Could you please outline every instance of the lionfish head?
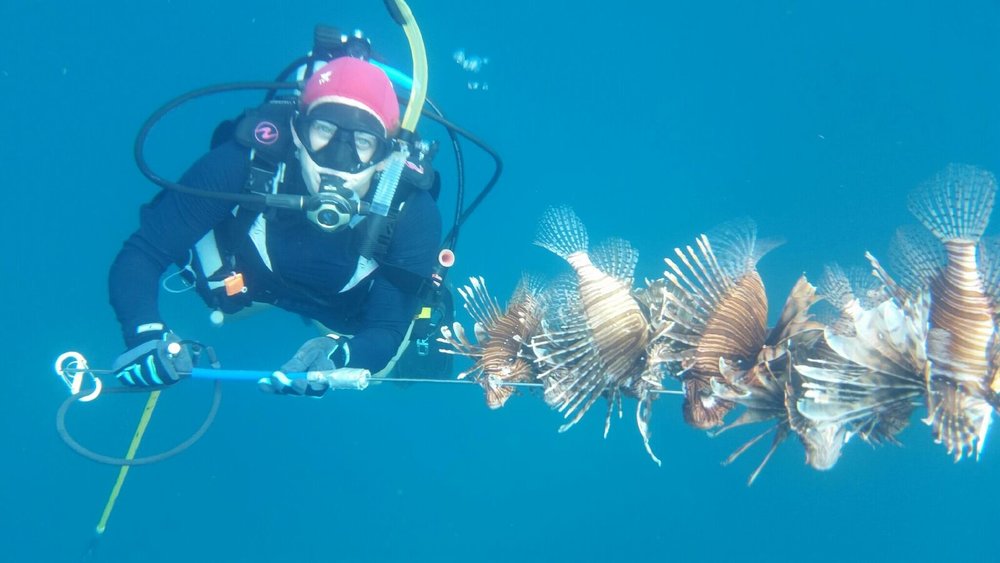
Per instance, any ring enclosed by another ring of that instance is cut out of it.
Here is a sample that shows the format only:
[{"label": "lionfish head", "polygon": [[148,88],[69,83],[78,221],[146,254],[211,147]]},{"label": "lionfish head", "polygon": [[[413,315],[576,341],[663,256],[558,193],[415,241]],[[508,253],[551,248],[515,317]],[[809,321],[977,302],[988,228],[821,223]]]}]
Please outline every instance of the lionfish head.
[{"label": "lionfish head", "polygon": [[829,470],[838,462],[843,446],[850,437],[845,426],[840,424],[824,424],[817,426],[813,426],[803,431],[797,432],[806,450],[806,462],[816,470]]},{"label": "lionfish head", "polygon": [[684,382],[685,396],[682,408],[683,416],[686,423],[697,428],[705,430],[723,425],[725,415],[736,406],[730,401],[721,398],[712,393],[710,384],[704,383],[696,379],[691,379]]}]

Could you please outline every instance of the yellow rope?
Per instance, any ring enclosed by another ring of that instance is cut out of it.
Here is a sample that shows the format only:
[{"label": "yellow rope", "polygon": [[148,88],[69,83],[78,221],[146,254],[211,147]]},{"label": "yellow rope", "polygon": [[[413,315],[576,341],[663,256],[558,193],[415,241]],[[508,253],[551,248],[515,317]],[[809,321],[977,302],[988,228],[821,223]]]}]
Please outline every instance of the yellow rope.
[{"label": "yellow rope", "polygon": [[[156,405],[160,392],[160,390],[151,392],[144,409],[127,453],[126,459],[130,460],[134,459],[145,431]],[[100,535],[104,533],[107,523],[112,511],[125,479],[131,466],[127,465],[121,465],[119,472],[118,477],[109,497],[101,518],[96,528],[97,535]]]}]

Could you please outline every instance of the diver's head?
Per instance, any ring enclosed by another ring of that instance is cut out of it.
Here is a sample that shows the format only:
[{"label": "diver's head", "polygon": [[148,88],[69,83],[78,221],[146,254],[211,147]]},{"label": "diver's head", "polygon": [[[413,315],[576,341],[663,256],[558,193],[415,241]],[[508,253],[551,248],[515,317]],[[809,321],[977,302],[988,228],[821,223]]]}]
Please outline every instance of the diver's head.
[{"label": "diver's head", "polygon": [[360,198],[368,192],[373,175],[391,151],[391,140],[399,125],[399,105],[390,80],[381,69],[363,60],[350,57],[341,57],[328,63],[316,71],[307,82],[303,90],[293,125],[293,136],[306,185],[312,194],[320,193],[326,183],[323,178],[335,177],[343,181],[341,186],[352,191]]}]

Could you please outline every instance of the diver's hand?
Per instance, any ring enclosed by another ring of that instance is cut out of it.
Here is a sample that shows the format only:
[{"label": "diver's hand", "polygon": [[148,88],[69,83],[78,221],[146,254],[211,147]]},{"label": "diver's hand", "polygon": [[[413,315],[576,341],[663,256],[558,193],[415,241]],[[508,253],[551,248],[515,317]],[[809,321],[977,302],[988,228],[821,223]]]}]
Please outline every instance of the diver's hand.
[{"label": "diver's hand", "polygon": [[346,340],[335,334],[330,334],[325,336],[313,338],[305,342],[290,360],[280,367],[280,372],[289,373],[319,371],[328,371],[343,367],[347,364],[348,357],[348,346]]},{"label": "diver's hand", "polygon": [[303,378],[305,377],[289,378],[283,371],[275,371],[269,376],[258,380],[258,386],[260,390],[269,393],[279,395],[305,396],[310,397],[319,398],[323,396],[329,388],[329,384],[324,380]]},{"label": "diver's hand", "polygon": [[321,397],[330,389],[365,390],[370,382],[370,371],[363,368],[337,368],[339,369],[307,372],[305,377],[290,378],[285,372],[277,371],[269,376],[258,381],[259,386],[263,391],[275,394],[302,396]]},{"label": "diver's hand", "polygon": [[192,357],[188,349],[175,334],[167,332],[161,340],[151,340],[138,345],[119,356],[111,367],[120,383],[131,386],[161,386],[170,385],[189,375],[193,367]]},{"label": "diver's hand", "polygon": [[275,372],[270,377],[259,379],[258,384],[262,391],[276,394],[319,397],[323,396],[330,386],[325,378],[313,376],[306,378],[290,378],[285,374],[296,373],[312,373],[333,371],[346,364],[348,347],[346,341],[337,335],[331,334],[326,336],[313,338],[305,342],[291,359],[281,366],[280,370]]}]

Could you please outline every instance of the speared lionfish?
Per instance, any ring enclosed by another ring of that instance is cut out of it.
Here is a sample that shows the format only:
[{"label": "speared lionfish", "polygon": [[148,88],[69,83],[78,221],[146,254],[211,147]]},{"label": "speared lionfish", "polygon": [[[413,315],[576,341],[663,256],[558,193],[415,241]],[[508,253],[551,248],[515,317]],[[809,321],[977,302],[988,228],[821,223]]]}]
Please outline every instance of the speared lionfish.
[{"label": "speared lionfish", "polygon": [[924,394],[923,376],[926,365],[925,347],[927,310],[925,301],[896,303],[883,293],[875,292],[867,279],[853,281],[838,267],[828,267],[821,286],[824,298],[840,312],[837,321],[822,331],[822,337],[811,345],[792,349],[795,362],[793,371],[797,375],[789,411],[797,413],[806,427],[805,432],[793,425],[805,445],[809,464],[820,470],[830,469],[839,458],[843,445],[855,435],[873,445],[898,442],[895,437],[907,426],[911,414]]},{"label": "speared lionfish", "polygon": [[925,292],[929,293],[930,304],[926,353],[929,361],[926,379],[928,417],[924,421],[931,426],[935,440],[943,444],[956,461],[975,452],[978,459],[990,422],[998,383],[996,374],[1000,365],[1000,346],[996,332],[998,286],[994,266],[998,261],[995,245],[980,243],[991,214],[996,194],[996,181],[991,173],[973,166],[952,164],[913,191],[908,200],[909,210],[937,240],[934,247],[914,239],[912,231],[898,230],[895,251],[902,270],[898,284],[869,253],[873,267],[896,299],[913,299]]},{"label": "speared lionfish", "polygon": [[663,293],[665,300],[660,312],[666,319],[654,340],[668,343],[657,348],[660,359],[683,381],[685,392],[683,411],[685,421],[698,428],[707,429],[722,425],[725,415],[735,406],[732,401],[721,398],[712,391],[712,379],[724,378],[722,371],[726,366],[738,366],[744,370],[753,363],[765,342],[767,315],[767,300],[763,283],[755,267],[761,257],[780,243],[757,240],[755,223],[748,219],[725,224],[709,235],[702,235],[696,239],[697,251],[690,246],[674,249],[680,264],[669,258],[664,259],[669,269],[663,273],[670,284]]},{"label": "speared lionfish", "polygon": [[535,333],[539,323],[538,284],[528,276],[523,275],[505,311],[501,309],[497,301],[488,292],[485,281],[480,277],[470,278],[470,285],[458,289],[466,310],[474,320],[475,344],[469,340],[462,325],[456,322],[452,328],[441,326],[442,337],[437,341],[450,346],[451,350],[442,348],[442,352],[470,357],[476,360],[472,367],[458,375],[459,380],[471,375],[474,380],[484,388],[488,408],[497,409],[503,406],[515,390],[511,383],[535,382],[534,359],[530,349],[527,345],[531,335]]},{"label": "speared lionfish", "polygon": [[793,342],[807,345],[818,338],[821,325],[811,320],[809,309],[817,300],[815,287],[802,275],[787,298],[778,322],[768,333],[755,359],[747,365],[720,362],[720,377],[711,378],[712,395],[722,400],[743,406],[744,410],[736,420],[720,429],[716,434],[744,425],[771,420],[775,421],[773,426],[750,439],[724,460],[724,466],[732,463],[754,444],[769,434],[774,433],[770,448],[748,479],[748,485],[752,485],[775,451],[791,431],[795,431],[802,439],[807,448],[807,458],[811,443],[808,427],[794,407],[794,401],[788,401],[794,392],[792,385],[793,378],[790,351]]},{"label": "speared lionfish", "polygon": [[540,367],[539,378],[545,387],[545,401],[570,420],[560,427],[560,433],[575,425],[599,397],[604,396],[609,400],[609,409],[605,423],[605,436],[609,428],[611,413],[616,403],[620,406],[621,394],[627,391],[640,397],[636,416],[646,447],[649,452],[648,416],[651,397],[650,388],[657,386],[659,381],[650,382],[642,376],[645,365],[644,351],[649,338],[649,322],[630,291],[638,253],[627,241],[612,239],[594,251],[592,262],[586,228],[573,211],[566,207],[550,208],[542,218],[535,244],[565,259],[572,267],[576,275],[559,281],[544,293],[545,313],[539,334],[532,339],[532,347]]}]

